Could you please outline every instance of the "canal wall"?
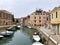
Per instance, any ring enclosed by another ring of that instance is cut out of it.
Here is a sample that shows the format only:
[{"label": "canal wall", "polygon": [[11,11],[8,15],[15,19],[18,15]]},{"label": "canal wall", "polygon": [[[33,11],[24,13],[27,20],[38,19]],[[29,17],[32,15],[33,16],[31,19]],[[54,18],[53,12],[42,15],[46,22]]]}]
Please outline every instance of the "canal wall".
[{"label": "canal wall", "polygon": [[15,25],[2,25],[4,26],[0,26],[0,30],[4,30],[9,27],[13,26],[17,26]]},{"label": "canal wall", "polygon": [[[41,36],[41,38],[45,40],[44,43],[44,45],[60,45],[60,42],[59,44],[57,40],[56,42],[57,38],[56,40],[53,38],[51,37],[54,36],[54,33],[50,32],[48,29],[36,27],[32,27],[38,30],[36,31],[39,31],[39,33]],[[55,35],[55,37],[56,37],[56,36]]]},{"label": "canal wall", "polygon": [[53,41],[54,40],[50,37],[48,41],[48,45],[58,45],[57,42]]}]

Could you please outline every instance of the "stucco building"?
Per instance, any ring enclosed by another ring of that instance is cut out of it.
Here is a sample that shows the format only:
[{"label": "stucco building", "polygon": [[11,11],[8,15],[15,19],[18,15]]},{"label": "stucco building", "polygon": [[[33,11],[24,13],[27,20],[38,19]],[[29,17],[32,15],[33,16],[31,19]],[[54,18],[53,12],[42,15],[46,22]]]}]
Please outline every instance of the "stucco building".
[{"label": "stucco building", "polygon": [[60,5],[59,7],[55,7],[51,12],[51,31],[52,31],[56,34],[60,34]]},{"label": "stucco building", "polygon": [[31,26],[40,26],[38,27],[43,26],[45,26],[43,25],[48,26],[49,26],[50,20],[50,13],[42,10],[40,9],[36,10],[36,11],[31,13],[29,16],[30,16],[29,23]]}]

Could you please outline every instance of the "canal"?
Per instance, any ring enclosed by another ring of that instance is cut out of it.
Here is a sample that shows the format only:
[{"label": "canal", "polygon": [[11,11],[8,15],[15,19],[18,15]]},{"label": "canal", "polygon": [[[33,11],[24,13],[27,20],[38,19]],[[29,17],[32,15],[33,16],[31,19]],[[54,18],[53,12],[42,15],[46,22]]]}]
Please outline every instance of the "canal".
[{"label": "canal", "polygon": [[0,45],[32,45],[33,40],[32,39],[32,35],[34,31],[34,29],[24,28],[21,29],[16,31],[15,31],[13,35],[9,37],[5,37],[2,39],[0,39]]}]

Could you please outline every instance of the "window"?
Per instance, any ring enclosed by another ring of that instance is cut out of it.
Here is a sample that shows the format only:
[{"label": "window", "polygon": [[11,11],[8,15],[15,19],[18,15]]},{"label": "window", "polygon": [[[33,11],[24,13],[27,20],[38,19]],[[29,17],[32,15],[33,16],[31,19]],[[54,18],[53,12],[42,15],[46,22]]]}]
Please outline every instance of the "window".
[{"label": "window", "polygon": [[36,19],[36,17],[33,18]]},{"label": "window", "polygon": [[3,18],[5,18],[5,14],[3,14]]},{"label": "window", "polygon": [[5,14],[6,18],[7,20],[9,16],[6,14],[6,16]]},{"label": "window", "polygon": [[38,18],[41,19],[41,17]]},{"label": "window", "polygon": [[46,17],[43,18],[46,19]]},{"label": "window", "polygon": [[58,15],[56,11],[56,18],[58,18]]},{"label": "window", "polygon": [[2,17],[2,14],[0,12],[0,17]]},{"label": "window", "polygon": [[36,24],[33,25],[36,26]]},{"label": "window", "polygon": [[48,17],[47,20],[48,22]]},{"label": "window", "polygon": [[41,22],[41,20],[38,21]]},{"label": "window", "polygon": [[42,24],[38,25],[41,26],[41,25]]},{"label": "window", "polygon": [[52,15],[52,20],[53,18],[53,13]]},{"label": "window", "polygon": [[41,14],[42,16],[42,13]]},{"label": "window", "polygon": [[47,19],[47,17],[44,17],[45,22]]},{"label": "window", "polygon": [[33,21],[36,23],[36,20]]},{"label": "window", "polygon": [[52,25],[52,32],[54,32],[55,34],[56,30],[56,25]]}]

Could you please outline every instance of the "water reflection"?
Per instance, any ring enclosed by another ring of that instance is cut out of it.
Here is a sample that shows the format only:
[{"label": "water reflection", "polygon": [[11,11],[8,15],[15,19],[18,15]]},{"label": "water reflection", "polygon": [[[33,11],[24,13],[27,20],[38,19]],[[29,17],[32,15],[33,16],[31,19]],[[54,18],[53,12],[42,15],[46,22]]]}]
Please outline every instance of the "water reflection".
[{"label": "water reflection", "polygon": [[2,45],[10,42],[11,40],[12,42],[13,34],[12,36],[6,37],[4,37],[4,38],[0,40],[0,45]]},{"label": "water reflection", "polygon": [[32,43],[35,42],[32,37],[33,37],[33,34],[36,30],[32,28],[31,29],[27,28],[22,28],[23,30],[22,31],[28,34],[29,37]]},{"label": "water reflection", "polygon": [[29,35],[25,29],[25,31],[22,29],[18,30],[13,34],[13,35],[9,37],[5,37],[2,39],[0,39],[0,45],[32,45],[32,43]]},{"label": "water reflection", "polygon": [[33,32],[36,30],[27,28],[20,28],[22,29],[18,30],[15,32],[14,33],[12,36],[3,38],[4,39],[0,40],[0,45],[32,45],[33,41],[34,42],[32,38]]}]

